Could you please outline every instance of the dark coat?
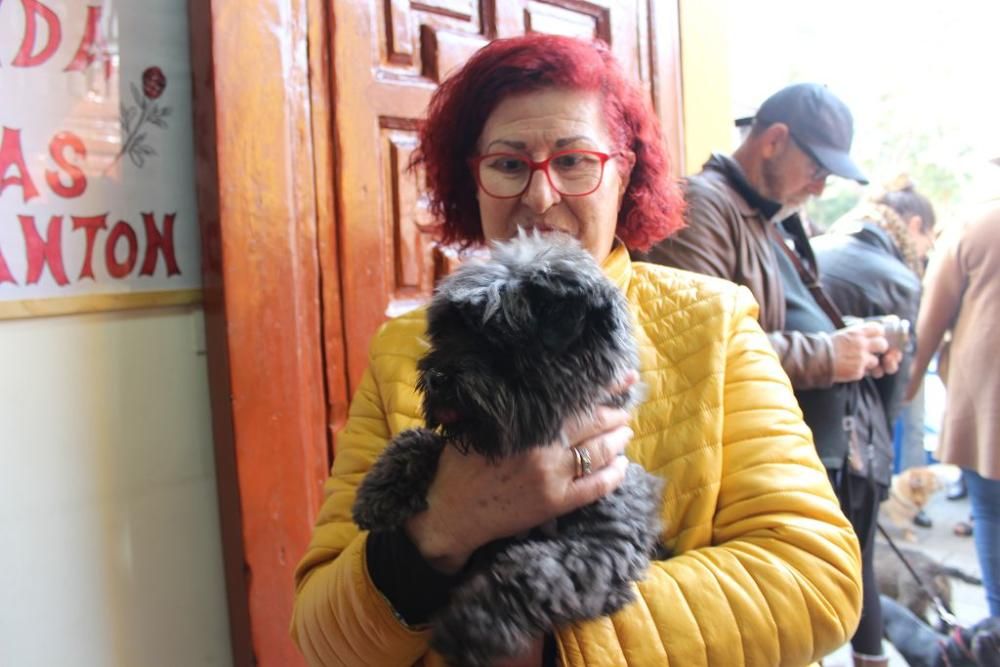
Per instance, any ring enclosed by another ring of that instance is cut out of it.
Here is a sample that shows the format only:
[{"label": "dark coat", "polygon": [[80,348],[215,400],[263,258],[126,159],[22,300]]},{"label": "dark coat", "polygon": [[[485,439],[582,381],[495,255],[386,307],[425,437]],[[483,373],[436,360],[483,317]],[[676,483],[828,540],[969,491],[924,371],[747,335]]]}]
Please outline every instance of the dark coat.
[{"label": "dark coat", "polygon": [[[841,231],[812,238],[812,246],[817,259],[822,287],[841,312],[858,317],[869,318],[895,314],[915,325],[920,297],[920,279],[904,262],[900,251],[887,232],[873,222],[859,222],[853,226],[838,225]],[[893,426],[909,376],[912,345],[911,340],[898,373],[878,380],[865,380],[860,385],[860,399],[864,405],[859,432],[864,442],[872,444],[873,477],[882,484],[889,483],[892,467]]]}]

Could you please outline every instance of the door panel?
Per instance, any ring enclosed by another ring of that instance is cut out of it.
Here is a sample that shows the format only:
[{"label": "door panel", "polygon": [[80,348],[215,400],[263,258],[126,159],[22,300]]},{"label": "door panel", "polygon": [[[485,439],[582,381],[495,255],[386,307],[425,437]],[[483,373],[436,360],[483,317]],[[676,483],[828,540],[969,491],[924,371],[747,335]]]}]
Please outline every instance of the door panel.
[{"label": "door panel", "polygon": [[[346,369],[327,364],[328,388],[348,384],[346,395],[352,394],[367,363],[367,343],[378,326],[387,318],[414,307],[428,298],[436,278],[459,261],[454,249],[436,248],[427,227],[432,221],[422,191],[422,176],[406,168],[416,144],[418,122],[437,84],[490,39],[533,31],[605,39],[628,72],[640,80],[651,94],[677,96],[667,107],[675,110],[680,90],[653,79],[664,61],[662,48],[677,50],[677,35],[658,35],[657,53],[651,51],[657,23],[646,4],[655,0],[444,0],[360,2],[356,0],[333,0],[332,77],[334,111],[336,230],[321,230],[321,234],[337,234],[326,246],[339,248],[337,276],[324,281],[324,309],[335,309],[340,318],[326,320],[342,322],[343,337],[330,330],[326,344],[344,347],[328,351],[327,359],[346,358]],[[345,411],[331,406],[331,427],[338,427]],[[679,129],[667,127],[668,138]]]}]

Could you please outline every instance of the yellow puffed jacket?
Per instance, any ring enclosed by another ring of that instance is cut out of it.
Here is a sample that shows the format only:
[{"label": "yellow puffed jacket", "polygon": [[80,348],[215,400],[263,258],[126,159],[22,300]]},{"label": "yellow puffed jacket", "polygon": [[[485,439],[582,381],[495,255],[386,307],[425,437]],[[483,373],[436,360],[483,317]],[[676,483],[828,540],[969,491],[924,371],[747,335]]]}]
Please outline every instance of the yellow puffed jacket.
[{"label": "yellow puffed jacket", "polygon": [[[861,602],[860,560],[856,538],[839,508],[787,380],[755,317],[757,308],[748,290],[730,283],[664,267],[632,262],[620,246],[605,260],[604,271],[625,292],[635,318],[642,379],[649,393],[634,415],[629,457],[664,479],[663,542],[675,556],[653,564],[638,589],[640,599],[612,616],[556,629],[560,662],[567,667],[805,665],[840,646],[855,631]],[[365,561],[365,536],[351,521],[351,508],[359,482],[392,435],[420,423],[420,400],[414,389],[416,362],[425,349],[423,309],[386,323],[371,343],[370,365],[353,400],[347,425],[337,440],[336,456],[312,542],[296,573],[297,593],[291,633],[311,665],[359,667],[440,666],[443,661],[428,650],[428,631],[404,626],[368,577]]]}]

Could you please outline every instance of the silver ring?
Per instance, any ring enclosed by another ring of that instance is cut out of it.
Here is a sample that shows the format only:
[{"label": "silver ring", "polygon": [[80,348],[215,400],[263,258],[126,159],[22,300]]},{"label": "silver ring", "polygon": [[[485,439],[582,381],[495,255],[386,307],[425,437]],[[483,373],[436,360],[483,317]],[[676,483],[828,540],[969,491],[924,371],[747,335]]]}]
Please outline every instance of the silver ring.
[{"label": "silver ring", "polygon": [[581,445],[573,447],[573,449],[577,459],[577,477],[584,477],[590,475],[592,472],[592,462],[591,457],[587,448]]}]

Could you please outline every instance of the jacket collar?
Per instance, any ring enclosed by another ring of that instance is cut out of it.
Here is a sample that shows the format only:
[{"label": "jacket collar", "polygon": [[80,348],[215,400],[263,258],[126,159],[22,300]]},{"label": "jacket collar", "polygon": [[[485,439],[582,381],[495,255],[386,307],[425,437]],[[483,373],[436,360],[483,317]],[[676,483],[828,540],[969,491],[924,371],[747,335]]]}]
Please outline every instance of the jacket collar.
[{"label": "jacket collar", "polygon": [[632,263],[627,249],[621,241],[616,239],[611,251],[602,264],[602,269],[607,277],[625,294],[629,286],[632,275]]},{"label": "jacket collar", "polygon": [[[702,168],[720,173],[731,187],[739,194],[750,209],[759,213],[767,220],[773,218],[782,208],[781,204],[760,194],[748,181],[742,168],[738,162],[730,157],[714,153]],[[743,210],[744,215],[750,211]]]},{"label": "jacket collar", "polygon": [[919,276],[923,276],[923,262],[917,257],[915,244],[910,237],[904,221],[897,212],[887,206],[869,202],[860,205],[837,221],[831,228],[829,232],[850,235],[858,241],[879,249],[895,257]]},{"label": "jacket collar", "polygon": [[887,231],[881,228],[876,223],[865,221],[859,221],[859,225],[853,235],[863,242],[873,246],[878,247],[902,260],[902,253]]}]

